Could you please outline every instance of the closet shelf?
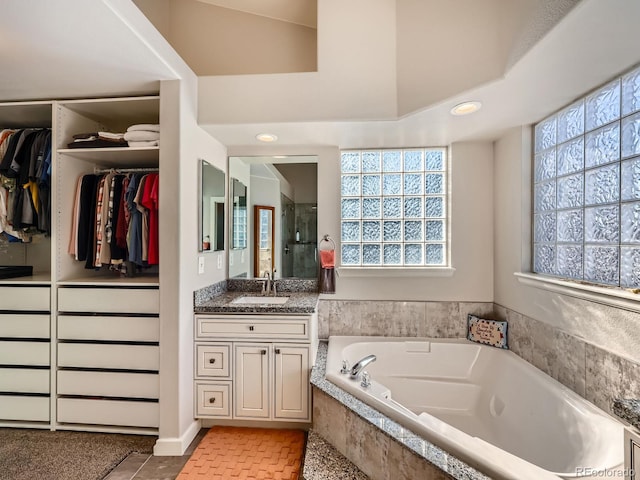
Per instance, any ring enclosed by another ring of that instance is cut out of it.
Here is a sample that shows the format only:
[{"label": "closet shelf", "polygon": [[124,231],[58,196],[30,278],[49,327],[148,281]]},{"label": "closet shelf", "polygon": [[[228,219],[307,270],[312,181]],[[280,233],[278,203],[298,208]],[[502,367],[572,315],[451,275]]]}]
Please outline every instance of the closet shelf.
[{"label": "closet shelf", "polygon": [[0,285],[43,285],[47,286],[52,284],[50,272],[41,272],[30,276],[19,277],[3,279],[0,280]]},{"label": "closet shelf", "polygon": [[81,159],[83,160],[99,162],[103,165],[110,166],[121,166],[128,163],[140,166],[155,165],[156,167],[159,157],[159,147],[146,147],[142,148],[132,147],[116,147],[112,148],[89,148],[57,149],[58,155],[63,155]]},{"label": "closet shelf", "polygon": [[101,276],[89,277],[91,276],[67,279],[56,282],[59,286],[87,285],[112,286],[119,287],[134,286],[138,287],[142,286],[159,287],[159,277],[156,275],[149,275],[141,274],[134,277]]}]

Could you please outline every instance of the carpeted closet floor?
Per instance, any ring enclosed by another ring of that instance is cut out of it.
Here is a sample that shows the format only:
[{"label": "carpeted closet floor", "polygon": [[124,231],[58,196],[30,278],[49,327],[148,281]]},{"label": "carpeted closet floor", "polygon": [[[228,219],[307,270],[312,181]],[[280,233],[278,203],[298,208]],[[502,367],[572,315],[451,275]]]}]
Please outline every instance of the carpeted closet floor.
[{"label": "carpeted closet floor", "polygon": [[156,440],[155,436],[128,435],[64,431],[0,428],[0,480],[101,480],[131,453],[151,454],[153,446]]}]

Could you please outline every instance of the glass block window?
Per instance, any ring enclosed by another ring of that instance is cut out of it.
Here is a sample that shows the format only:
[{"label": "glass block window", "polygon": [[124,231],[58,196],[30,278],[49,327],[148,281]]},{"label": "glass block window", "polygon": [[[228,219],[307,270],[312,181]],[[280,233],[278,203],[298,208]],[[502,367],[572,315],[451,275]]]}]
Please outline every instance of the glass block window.
[{"label": "glass block window", "polygon": [[536,125],[534,130],[533,221],[533,272],[598,284],[628,288],[640,288],[640,67],[631,72],[613,80]]},{"label": "glass block window", "polygon": [[443,148],[416,148],[412,149],[374,150],[349,150],[341,152],[341,264],[345,266],[378,267],[409,267],[444,266],[448,264],[448,253],[447,182],[448,172],[447,151]]}]

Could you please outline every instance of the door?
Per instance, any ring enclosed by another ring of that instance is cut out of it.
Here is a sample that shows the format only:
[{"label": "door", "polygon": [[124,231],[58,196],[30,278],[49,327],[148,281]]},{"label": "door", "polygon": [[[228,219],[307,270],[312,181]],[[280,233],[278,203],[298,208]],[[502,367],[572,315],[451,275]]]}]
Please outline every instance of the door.
[{"label": "door", "polygon": [[235,345],[235,380],[233,389],[235,417],[260,418],[268,418],[270,408],[269,395],[270,397],[269,378],[270,348],[269,344],[254,344],[250,345]]},{"label": "door", "polygon": [[274,350],[275,366],[275,406],[274,417],[280,419],[309,419],[309,346],[283,345],[275,345]]}]

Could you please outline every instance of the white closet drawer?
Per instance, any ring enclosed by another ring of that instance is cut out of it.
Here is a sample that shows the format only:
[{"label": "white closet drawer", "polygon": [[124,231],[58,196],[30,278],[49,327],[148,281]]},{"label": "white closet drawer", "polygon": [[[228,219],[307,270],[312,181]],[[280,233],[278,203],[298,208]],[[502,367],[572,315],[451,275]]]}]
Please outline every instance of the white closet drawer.
[{"label": "white closet drawer", "polygon": [[209,317],[197,316],[197,338],[229,338],[252,339],[296,339],[301,340],[308,339],[308,318],[302,317],[270,317],[266,319],[239,316],[229,317]]},{"label": "white closet drawer", "polygon": [[159,404],[154,402],[122,401],[99,399],[58,398],[57,403],[57,420],[61,423],[70,423],[143,427],[159,427]]},{"label": "white closet drawer", "polygon": [[4,392],[19,393],[50,393],[50,373],[49,369],[31,369],[9,368],[0,368],[0,391]]},{"label": "white closet drawer", "polygon": [[49,342],[33,342],[11,341],[0,341],[0,365],[46,366],[50,364]]},{"label": "white closet drawer", "polygon": [[111,372],[93,372],[60,370],[57,374],[58,395],[67,395],[102,396],[112,397],[157,399],[159,395],[159,376],[155,374],[146,374]]},{"label": "white closet drawer", "polygon": [[32,287],[22,286],[16,287],[0,286],[0,310],[46,311],[50,311],[50,287]]},{"label": "white closet drawer", "polygon": [[215,345],[196,345],[196,375],[199,377],[229,377],[231,370],[230,361],[231,363],[231,344],[217,344]]},{"label": "white closet drawer", "polygon": [[155,314],[159,313],[159,289],[88,288],[59,288],[58,293],[58,311],[63,312],[85,312],[108,313],[150,313]]},{"label": "white closet drawer", "polygon": [[71,367],[94,368],[139,370],[159,370],[159,348],[155,346],[124,345],[81,344],[69,343],[59,343],[58,348],[58,366],[63,367]]},{"label": "white closet drawer", "polygon": [[0,314],[0,337],[29,338],[50,338],[50,315],[14,314]]},{"label": "white closet drawer", "polygon": [[203,383],[199,381],[196,385],[196,417],[202,416],[229,417],[231,416],[230,402],[232,385],[231,382]]},{"label": "white closet drawer", "polygon": [[27,421],[48,422],[50,417],[49,397],[13,396],[0,396],[0,419],[4,420],[21,421]]},{"label": "white closet drawer", "polygon": [[155,317],[111,317],[89,316],[68,316],[60,315],[58,319],[58,338],[70,340],[96,340],[154,342],[159,342],[159,319]]}]

